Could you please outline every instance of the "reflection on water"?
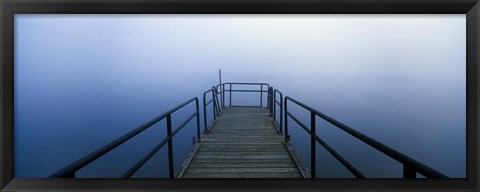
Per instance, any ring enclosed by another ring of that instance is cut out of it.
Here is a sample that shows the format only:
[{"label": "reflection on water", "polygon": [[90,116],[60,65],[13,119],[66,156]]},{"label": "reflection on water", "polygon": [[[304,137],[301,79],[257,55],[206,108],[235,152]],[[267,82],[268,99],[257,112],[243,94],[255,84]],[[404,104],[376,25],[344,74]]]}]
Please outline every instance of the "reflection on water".
[{"label": "reflection on water", "polygon": [[[295,16],[190,16],[90,15],[15,15],[15,177],[45,177],[83,156],[192,97],[202,98],[202,93],[218,82],[218,68],[222,69],[224,82],[266,82],[283,92],[284,96],[290,96],[344,123],[355,129],[452,177],[466,177],[465,149],[466,105],[465,96],[465,15],[423,15],[333,16],[329,15]],[[400,177],[401,165],[317,117],[317,134],[368,177]],[[166,136],[165,123],[163,119],[154,126],[77,173],[81,177],[119,177]],[[317,149],[317,176],[322,177],[352,177],[350,173],[318,144]],[[193,119],[174,139],[174,158],[176,169],[192,146],[192,137],[196,136],[196,123]],[[162,148],[134,177],[166,177],[168,168],[166,148]],[[288,124],[292,142],[306,165],[310,165],[310,142],[307,134],[290,120]],[[258,105],[259,95],[238,94],[233,96],[235,104]],[[191,106],[173,115],[174,127],[182,122],[195,109]],[[304,124],[309,125],[308,112],[289,104],[289,108]],[[201,123],[203,131],[203,111],[201,110]]]}]

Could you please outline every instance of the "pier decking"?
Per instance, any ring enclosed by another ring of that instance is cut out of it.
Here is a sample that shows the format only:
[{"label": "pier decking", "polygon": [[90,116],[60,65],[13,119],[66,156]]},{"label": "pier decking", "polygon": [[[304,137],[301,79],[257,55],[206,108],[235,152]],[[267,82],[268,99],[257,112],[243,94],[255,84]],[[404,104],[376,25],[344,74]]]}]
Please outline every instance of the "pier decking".
[{"label": "pier decking", "polygon": [[217,118],[217,120],[209,133],[204,135],[196,153],[186,167],[185,171],[177,176],[184,178],[301,178],[303,177],[292,155],[284,142],[284,136],[278,133],[273,125],[269,110],[265,108],[249,107],[227,107],[222,110],[222,115]]}]

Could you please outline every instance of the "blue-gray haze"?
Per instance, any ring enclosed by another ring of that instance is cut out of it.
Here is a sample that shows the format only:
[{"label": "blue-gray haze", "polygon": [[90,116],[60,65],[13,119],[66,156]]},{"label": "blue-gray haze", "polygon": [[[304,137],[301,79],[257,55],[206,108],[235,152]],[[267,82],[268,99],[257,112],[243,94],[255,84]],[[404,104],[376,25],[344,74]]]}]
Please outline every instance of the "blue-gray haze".
[{"label": "blue-gray haze", "polygon": [[[218,82],[218,69],[222,69],[223,82],[266,82],[290,96],[452,177],[465,177],[466,169],[466,15],[15,15],[15,177],[45,177],[193,96],[202,98],[202,93]],[[369,177],[401,177],[402,165],[318,118],[317,134]],[[165,137],[165,120],[78,172],[78,177],[119,177]],[[318,145],[317,174],[321,177],[352,177],[350,173]],[[163,177],[167,175],[166,151],[165,146],[142,168],[133,177]],[[193,120],[174,140],[176,169],[192,145],[192,138],[195,134],[196,124]],[[306,133],[290,120],[289,125],[293,143],[305,164],[309,165],[310,140]],[[179,124],[194,110],[194,104],[173,115],[174,126]],[[258,104],[258,96],[239,95],[232,97],[237,104]],[[292,105],[291,109],[308,125],[308,113]]]}]

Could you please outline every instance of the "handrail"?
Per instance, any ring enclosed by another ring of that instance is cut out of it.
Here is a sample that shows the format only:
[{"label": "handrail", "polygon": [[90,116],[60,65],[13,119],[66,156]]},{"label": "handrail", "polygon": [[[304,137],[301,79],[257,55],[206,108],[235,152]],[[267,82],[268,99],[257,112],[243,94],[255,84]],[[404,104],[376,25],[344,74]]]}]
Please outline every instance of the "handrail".
[{"label": "handrail", "polygon": [[[361,133],[338,121],[306,105],[290,97],[286,96],[284,99],[285,114],[285,141],[288,142],[290,138],[288,134],[288,117],[290,117],[302,127],[306,131],[311,135],[311,159],[312,157],[311,166],[312,170],[311,171],[312,178],[315,178],[315,142],[319,142],[323,146],[348,169],[357,177],[361,177],[362,176],[357,174],[360,173],[343,158],[317,136],[315,132],[315,117],[318,116],[323,119],[374,148],[403,164],[403,178],[415,178],[417,172],[427,177],[436,178],[448,178],[446,175],[404,154]],[[287,106],[288,100],[310,111],[311,115],[311,123],[310,130],[289,112]]]},{"label": "handrail", "polygon": [[217,110],[217,114],[220,115],[222,114],[222,106],[218,98],[219,93],[221,96],[221,93],[214,87],[216,86],[212,86],[212,89],[214,93],[214,95],[213,95],[215,99],[216,108],[215,109]]},{"label": "handrail", "polygon": [[[229,92],[229,106],[232,106],[232,92],[259,92],[260,94],[260,102],[259,107],[263,107],[263,93],[268,93],[268,88],[269,90],[270,86],[268,83],[251,83],[231,82],[227,82],[225,83],[219,84],[214,88],[216,89],[218,94],[221,94],[221,99],[222,99],[221,103],[223,108],[225,105],[225,92]],[[251,90],[240,89],[238,90],[232,89],[232,85],[255,85],[260,86],[260,90]],[[225,85],[229,85],[229,89],[225,89]],[[267,89],[263,90],[265,85]],[[220,91],[217,90],[221,87]]]},{"label": "handrail", "polygon": [[[354,175],[359,178],[364,178],[365,176],[317,135],[316,132],[316,118],[317,116],[334,125],[344,131],[388,156],[403,164],[403,178],[415,178],[418,172],[426,177],[439,178],[448,178],[446,175],[391,148],[318,111],[292,98],[287,96],[283,98],[282,92],[272,87],[266,83],[233,83],[224,83],[214,86],[203,93],[204,130],[207,134],[209,126],[215,123],[217,116],[221,114],[222,109],[225,105],[225,91],[230,93],[230,101],[229,105],[232,106],[231,97],[232,92],[260,92],[260,103],[259,107],[263,107],[263,92],[267,92],[267,107],[273,117],[273,122],[278,132],[276,113],[276,108],[278,104],[280,108],[280,128],[279,133],[282,133],[283,125],[285,126],[285,142],[290,142],[290,136],[288,133],[288,117],[295,121],[304,130],[311,136],[311,177],[315,179],[316,171],[316,142],[320,144]],[[153,125],[166,118],[167,132],[167,136],[147,154],[128,170],[121,178],[129,178],[147,162],[157,152],[168,143],[169,178],[174,178],[173,153],[173,137],[195,117],[197,121],[197,142],[201,142],[200,127],[200,121],[199,102],[197,96],[180,104],[159,116],[145,123],[122,136],[63,168],[50,176],[56,178],[74,178],[76,172],[145,130]],[[185,121],[172,131],[172,126],[171,117],[173,113],[189,104],[195,101],[196,109]],[[304,124],[298,119],[288,110],[287,105],[289,101],[307,110],[310,112],[310,127]],[[260,90],[233,90],[231,85],[260,85]],[[206,109],[209,104],[212,104],[213,123],[207,126]],[[206,95],[211,92],[212,98],[206,102]],[[218,98],[219,93],[221,97],[221,104]],[[225,89],[225,85],[229,85],[229,89]],[[263,90],[263,86],[267,86],[267,90]],[[276,99],[279,94],[279,100]]]},{"label": "handrail", "polygon": [[[169,170],[169,177],[172,178],[174,177],[173,173],[173,144],[172,140],[173,136],[181,130],[193,117],[197,116],[197,133],[198,141],[200,141],[200,130],[199,109],[198,98],[194,97],[177,106],[157,117],[138,127],[124,135],[76,161],[72,163],[60,170],[56,172],[49,177],[54,178],[75,178],[75,173],[79,170],[112,150],[145,130],[160,121],[165,118],[167,119],[167,138],[166,138],[141,160],[122,176],[125,177],[129,177],[149,159],[162,147],[168,142]],[[183,123],[172,133],[171,114],[189,104],[195,100],[196,107],[196,111]]]},{"label": "handrail", "polygon": [[215,90],[217,94],[220,94],[221,98],[221,107],[222,109],[225,105],[224,100],[225,102],[225,92],[224,94],[225,90],[224,92],[225,88],[225,84],[223,83],[219,84],[218,83],[215,87]]},{"label": "handrail", "polygon": [[[280,109],[280,116],[279,114],[280,119],[279,124],[280,124],[279,128],[280,127],[278,131],[277,125],[275,124],[274,124],[278,132],[281,133],[283,132],[283,97],[283,93],[276,89],[274,89],[273,93],[272,97],[273,95],[272,103],[273,107],[272,111],[273,111],[272,117],[273,115],[273,121],[276,123],[276,106],[279,105]],[[277,93],[279,94],[280,98],[280,100],[277,100]]]},{"label": "handrail", "polygon": [[267,108],[269,109],[269,115],[273,115],[273,106],[272,108],[273,102],[273,88],[271,85],[268,89],[268,93],[267,102],[268,100],[267,104]]},{"label": "handrail", "polygon": [[[212,87],[212,88],[208,90],[203,93],[203,108],[204,116],[203,114],[204,120],[204,131],[206,134],[209,130],[209,128],[214,124],[212,123],[208,125],[207,120],[207,106],[212,103],[213,123],[216,119],[217,117],[218,116],[216,115],[221,113],[221,109],[219,105],[217,94],[218,94],[215,87]],[[212,94],[212,98],[208,101],[206,101],[206,95],[211,92]]]}]

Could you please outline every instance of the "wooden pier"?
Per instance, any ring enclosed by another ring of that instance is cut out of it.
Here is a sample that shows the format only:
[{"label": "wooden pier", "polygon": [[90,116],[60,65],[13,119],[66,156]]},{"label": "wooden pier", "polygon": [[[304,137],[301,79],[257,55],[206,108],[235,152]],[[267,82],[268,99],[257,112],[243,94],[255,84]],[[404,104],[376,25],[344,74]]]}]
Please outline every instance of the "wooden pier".
[{"label": "wooden pier", "polygon": [[[203,92],[203,120],[205,133],[201,134],[200,115],[200,103],[198,97],[194,97],[186,101],[130,131],[124,135],[73,162],[52,174],[50,178],[76,178],[76,172],[145,130],[160,122],[166,123],[167,136],[163,139],[152,149],[128,169],[120,178],[130,178],[150,159],[163,147],[167,147],[168,157],[168,178],[316,178],[317,152],[316,147],[318,143],[357,178],[366,178],[366,176],[320,137],[316,132],[316,121],[318,117],[400,163],[403,167],[403,178],[416,178],[418,173],[428,178],[448,178],[448,176],[390,147],[373,139],[303,103],[283,94],[266,83],[221,83]],[[190,122],[196,120],[196,137],[194,137],[194,146],[183,162],[179,169],[174,168],[173,142],[172,138]],[[289,127],[289,122],[296,124],[309,135],[310,145],[310,171],[305,167],[290,142]],[[232,105],[232,92],[251,92],[259,94],[259,105],[254,107]],[[188,105],[195,105],[195,111],[176,127],[172,126],[172,114]],[[310,112],[310,121],[306,126],[287,106],[295,105]],[[214,121],[207,121],[207,107],[212,107],[211,111]],[[250,86],[257,87],[257,89],[234,88],[231,86]],[[211,99],[206,99],[209,94]],[[277,108],[279,113],[277,119]],[[267,100],[265,105],[264,98]]]},{"label": "wooden pier", "polygon": [[202,142],[199,142],[185,162],[183,167],[177,175],[177,177],[188,178],[303,178],[302,169],[298,168],[301,164],[292,148],[284,142],[284,136],[278,133],[275,129],[268,109],[256,107],[227,107],[222,110],[222,115],[217,117],[217,120],[209,132],[202,137]]}]

